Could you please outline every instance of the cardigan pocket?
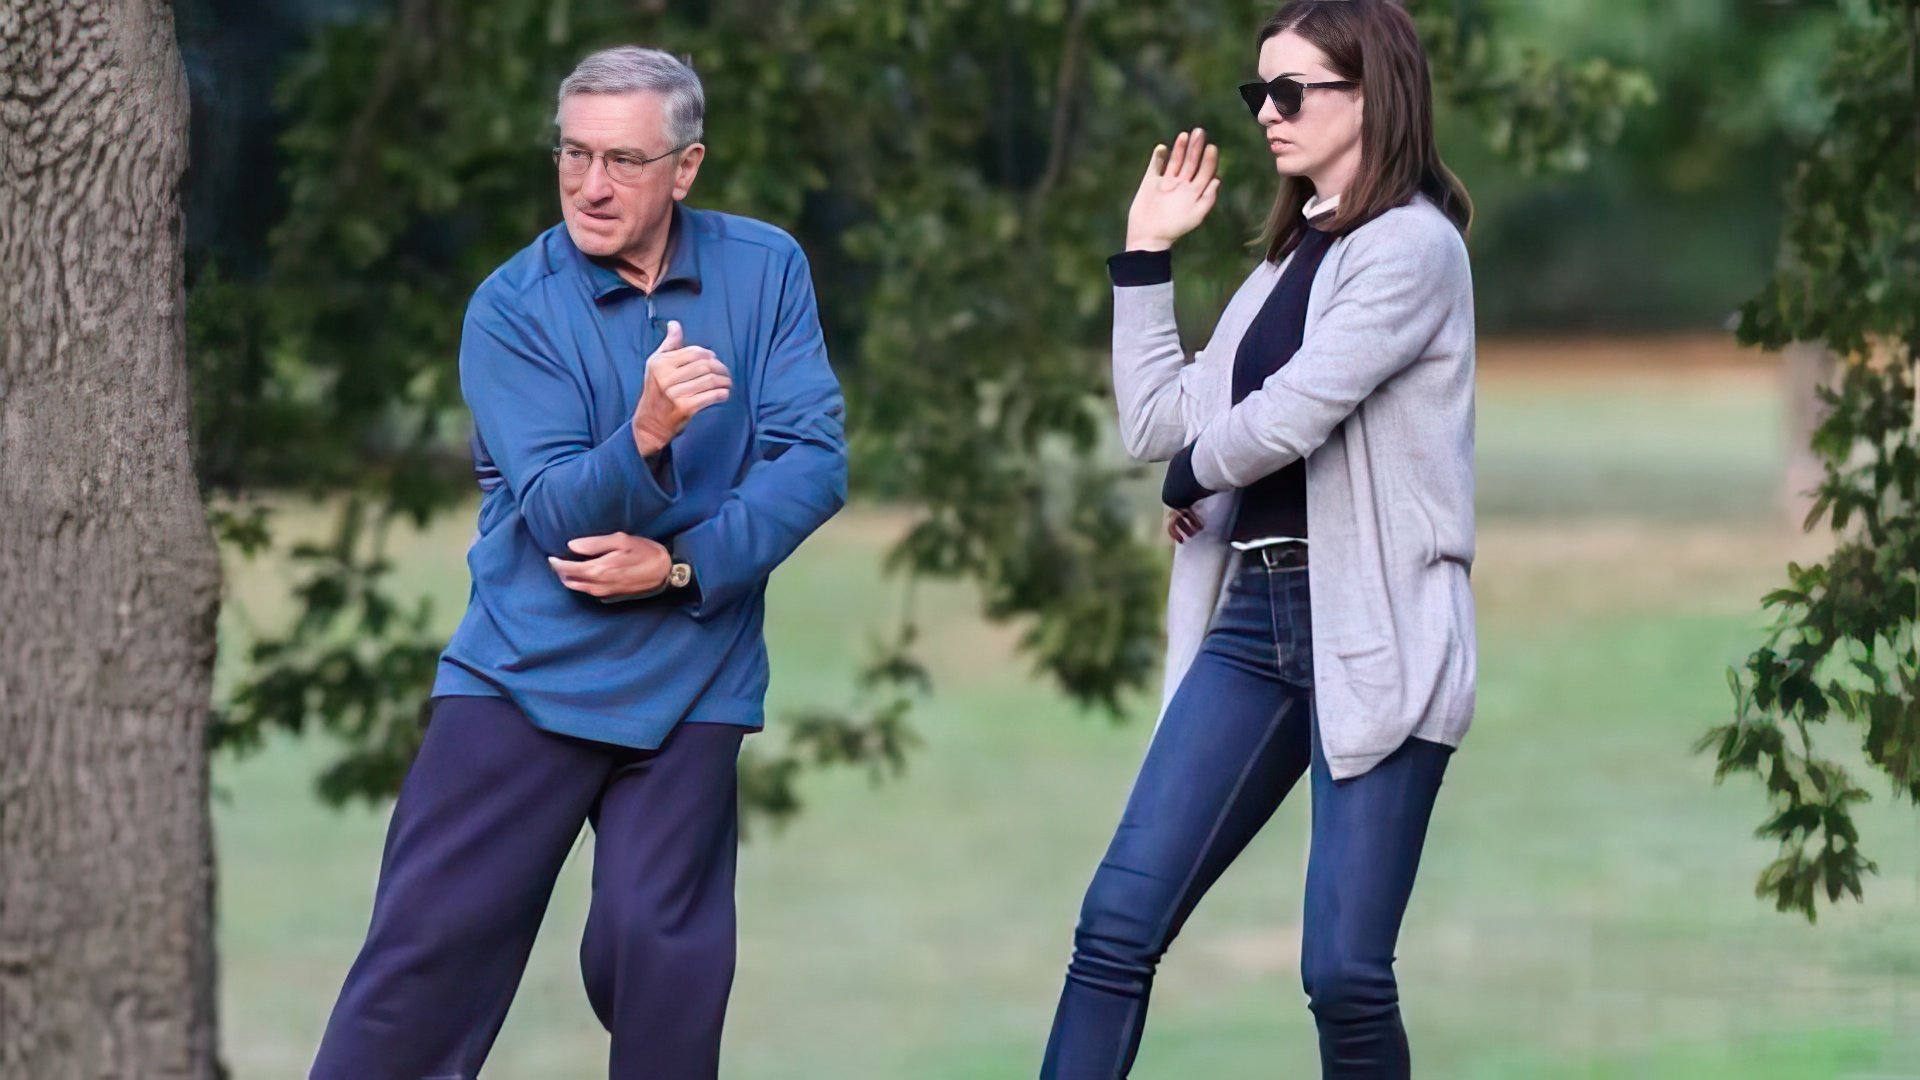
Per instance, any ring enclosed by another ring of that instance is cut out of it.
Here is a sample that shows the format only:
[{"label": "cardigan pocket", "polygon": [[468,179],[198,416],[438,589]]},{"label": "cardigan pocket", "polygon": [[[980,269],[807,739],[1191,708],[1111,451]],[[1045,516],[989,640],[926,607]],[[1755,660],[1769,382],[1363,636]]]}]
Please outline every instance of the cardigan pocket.
[{"label": "cardigan pocket", "polygon": [[1398,657],[1392,643],[1386,639],[1374,637],[1338,642],[1329,651],[1334,661],[1334,669],[1319,680],[1318,692],[1324,694],[1330,691],[1348,706],[1335,710],[1361,729],[1389,726],[1400,711],[1399,701],[1402,691]]},{"label": "cardigan pocket", "polygon": [[[1364,687],[1375,693],[1392,693],[1398,682],[1398,666],[1392,645],[1386,639],[1372,638],[1337,644],[1332,651],[1343,679],[1357,688]],[[1357,691],[1355,696],[1365,696]]]},{"label": "cardigan pocket", "polygon": [[[1343,640],[1328,649],[1332,670],[1320,672],[1315,696],[1320,700],[1321,739],[1331,760],[1346,761],[1359,757],[1378,757],[1390,752],[1404,740],[1409,728],[1401,715],[1404,693],[1395,644],[1382,637]],[[1335,726],[1324,726],[1330,719]]]}]

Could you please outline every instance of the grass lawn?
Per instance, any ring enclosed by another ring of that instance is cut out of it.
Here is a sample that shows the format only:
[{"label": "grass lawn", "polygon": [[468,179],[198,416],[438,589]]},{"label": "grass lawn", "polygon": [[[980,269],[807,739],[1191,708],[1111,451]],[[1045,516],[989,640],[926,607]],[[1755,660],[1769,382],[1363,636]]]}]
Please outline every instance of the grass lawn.
[{"label": "grass lawn", "polygon": [[[1755,601],[1811,543],[1780,523],[1770,504],[1779,459],[1778,402],[1770,379],[1721,371],[1613,379],[1488,377],[1481,393],[1480,714],[1446,781],[1397,966],[1420,1076],[1469,1078],[1920,1077],[1920,814],[1881,798],[1863,814],[1864,839],[1882,867],[1863,904],[1842,906],[1811,927],[1756,902],[1750,885],[1770,851],[1750,836],[1765,807],[1752,784],[1711,785],[1711,764],[1688,747],[1729,705],[1723,671],[1757,640]],[[1012,655],[1010,630],[984,625],[967,590],[940,586],[920,597],[939,689],[917,714],[927,744],[902,782],[874,788],[857,774],[812,777],[806,814],[792,827],[748,844],[740,871],[741,957],[725,1049],[727,1077],[952,1080],[1034,1075],[1083,888],[1107,840],[1151,727],[1147,701],[1122,725],[1070,709]],[[217,766],[225,1052],[242,1080],[301,1076],[367,919],[385,811],[327,811],[309,793],[324,746],[282,740],[254,758]],[[1137,1076],[1170,1080],[1317,1075],[1317,1053],[1296,970],[1306,801],[1302,790],[1207,899],[1163,967]],[[841,517],[777,575],[770,600],[775,710],[843,700],[867,634],[894,610],[900,594],[874,568],[898,518],[859,508]],[[512,1080],[604,1076],[604,1040],[580,989],[575,958],[589,869],[584,849],[569,865],[487,1075]],[[397,557],[451,621],[464,599],[464,519],[403,543]],[[241,568],[231,586],[254,619],[274,617],[270,568]]]}]

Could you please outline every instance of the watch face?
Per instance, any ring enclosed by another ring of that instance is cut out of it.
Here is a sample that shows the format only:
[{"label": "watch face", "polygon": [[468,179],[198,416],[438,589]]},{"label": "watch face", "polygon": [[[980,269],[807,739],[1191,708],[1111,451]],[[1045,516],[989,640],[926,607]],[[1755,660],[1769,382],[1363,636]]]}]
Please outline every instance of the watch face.
[{"label": "watch face", "polygon": [[684,563],[675,563],[671,568],[668,581],[673,587],[685,587],[691,580],[692,573],[690,564]]}]

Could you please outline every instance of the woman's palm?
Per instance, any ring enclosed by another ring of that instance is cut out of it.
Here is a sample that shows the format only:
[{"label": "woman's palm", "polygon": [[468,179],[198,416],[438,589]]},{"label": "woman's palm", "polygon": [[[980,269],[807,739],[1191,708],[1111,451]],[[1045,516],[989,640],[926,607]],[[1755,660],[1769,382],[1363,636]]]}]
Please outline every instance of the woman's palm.
[{"label": "woman's palm", "polygon": [[1128,248],[1158,249],[1167,247],[1199,225],[1215,203],[1219,182],[1217,175],[1217,147],[1208,144],[1201,128],[1179,134],[1171,149],[1157,145],[1132,204],[1128,221]]}]

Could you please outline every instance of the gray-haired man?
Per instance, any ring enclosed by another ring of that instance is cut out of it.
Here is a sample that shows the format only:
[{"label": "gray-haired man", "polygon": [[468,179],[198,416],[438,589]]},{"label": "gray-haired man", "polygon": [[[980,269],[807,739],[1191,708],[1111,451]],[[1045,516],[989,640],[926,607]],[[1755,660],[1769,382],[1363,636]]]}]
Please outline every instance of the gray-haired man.
[{"label": "gray-haired man", "polygon": [[762,222],[682,206],[701,160],[702,88],[690,69],[661,51],[627,47],[589,56],[561,87],[555,160],[563,218],[476,289],[461,337],[460,384],[475,421],[474,457],[484,495],[469,563],[474,584],[468,611],[442,657],[430,726],[394,809],[368,938],[344,985],[312,1072],[318,1078],[449,1080],[476,1076],[512,999],[556,875],[584,823],[594,826],[593,901],[580,954],[590,1002],[611,1035],[612,1076],[703,1080],[715,1076],[734,955],[735,763],[743,734],[760,726],[768,675],[761,596],[768,574],[845,501],[841,394],[826,360],[806,260],[790,236]]}]

